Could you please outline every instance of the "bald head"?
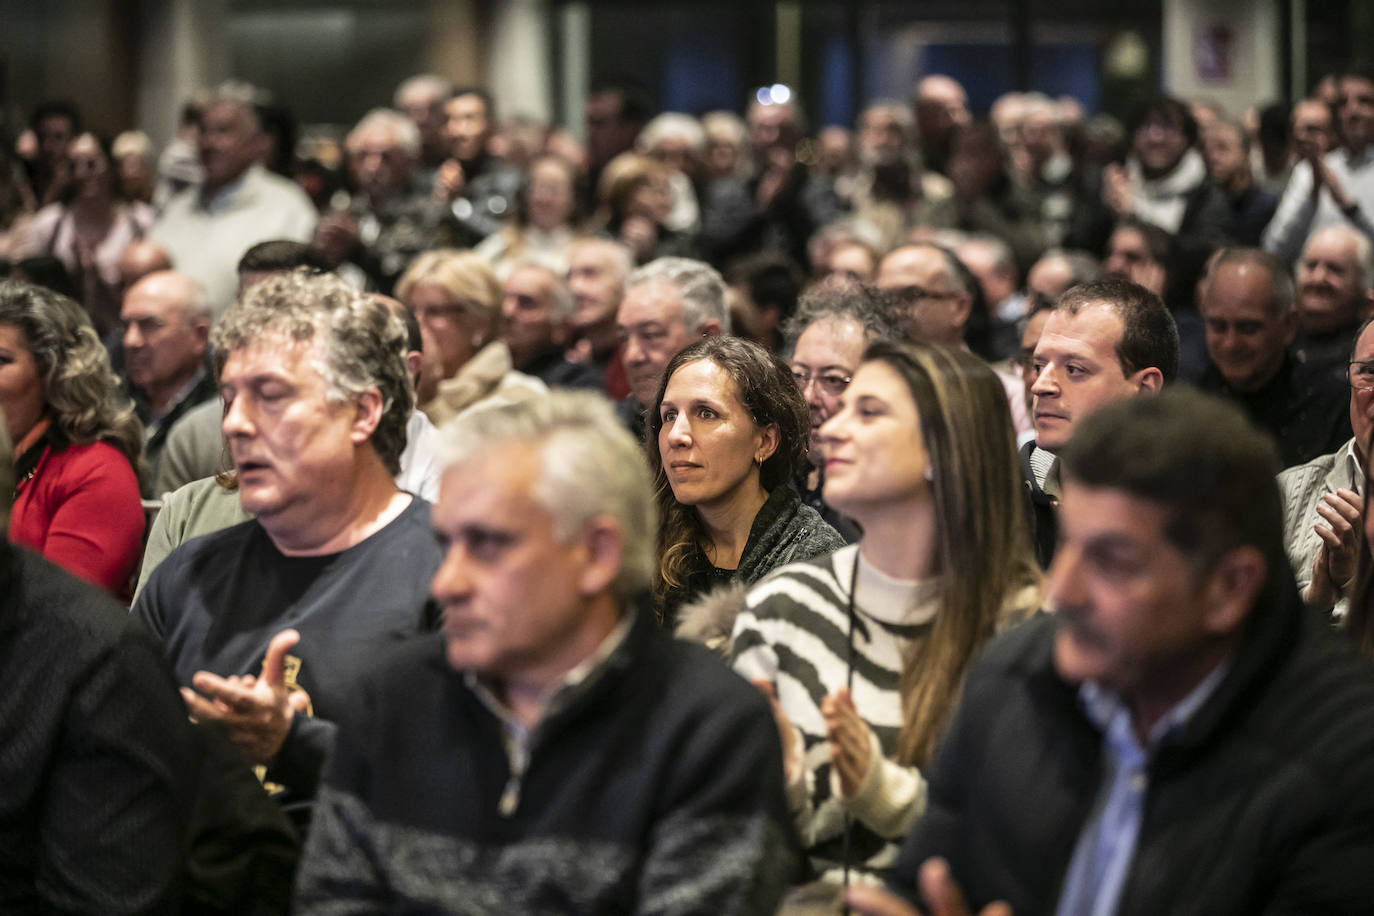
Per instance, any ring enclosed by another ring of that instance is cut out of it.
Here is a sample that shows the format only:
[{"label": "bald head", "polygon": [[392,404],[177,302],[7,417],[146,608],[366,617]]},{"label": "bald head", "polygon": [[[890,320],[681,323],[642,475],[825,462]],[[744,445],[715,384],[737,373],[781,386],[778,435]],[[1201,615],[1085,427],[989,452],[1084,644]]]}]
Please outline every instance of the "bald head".
[{"label": "bald head", "polygon": [[937,245],[920,243],[901,247],[887,254],[879,264],[875,285],[888,296],[907,332],[915,339],[957,348],[963,346],[964,332],[971,310],[973,295],[953,254]]},{"label": "bald head", "polygon": [[163,303],[170,312],[182,313],[186,318],[211,318],[211,309],[205,290],[195,278],[167,269],[162,269],[147,273],[130,286],[125,295],[126,303],[130,298],[153,299]]},{"label": "bald head", "polygon": [[161,246],[145,239],[132,242],[123,249],[117,262],[117,266],[123,286],[126,290],[142,277],[155,271],[170,271],[173,266],[168,252]]},{"label": "bald head", "polygon": [[968,122],[970,118],[967,95],[961,84],[949,76],[936,74],[928,76],[918,82],[915,93],[918,119],[923,138],[933,128],[942,133],[947,133],[957,126]]},{"label": "bald head", "polygon": [[125,328],[123,339],[127,375],[131,384],[147,398],[154,416],[159,416],[174,406],[173,399],[194,377],[204,362],[210,324],[210,307],[208,297],[199,282],[187,276],[170,271],[155,271],[138,280],[125,294],[121,314]]}]

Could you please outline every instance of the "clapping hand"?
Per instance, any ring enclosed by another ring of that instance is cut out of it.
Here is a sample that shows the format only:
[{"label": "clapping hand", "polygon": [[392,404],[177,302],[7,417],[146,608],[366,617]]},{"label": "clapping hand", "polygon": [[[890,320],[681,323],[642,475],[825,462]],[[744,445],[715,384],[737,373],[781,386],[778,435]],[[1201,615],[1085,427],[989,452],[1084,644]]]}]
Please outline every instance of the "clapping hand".
[{"label": "clapping hand", "polygon": [[309,698],[303,691],[290,689],[285,681],[285,656],[300,640],[300,634],[292,628],[276,634],[271,641],[265,655],[260,675],[236,675],[225,678],[207,671],[196,672],[192,680],[195,690],[181,688],[182,696],[193,719],[220,721],[226,726],[230,740],[255,764],[269,764],[279,752],[289,732],[293,715],[309,708]]},{"label": "clapping hand", "polygon": [[[920,894],[930,916],[973,916],[960,889],[950,874],[948,864],[942,858],[932,858],[923,863],[918,879]],[[917,910],[904,900],[880,888],[858,886],[847,889],[845,898],[852,912],[864,916],[920,916]],[[1012,916],[1012,909],[1004,902],[994,902],[983,908],[976,916]]]}]

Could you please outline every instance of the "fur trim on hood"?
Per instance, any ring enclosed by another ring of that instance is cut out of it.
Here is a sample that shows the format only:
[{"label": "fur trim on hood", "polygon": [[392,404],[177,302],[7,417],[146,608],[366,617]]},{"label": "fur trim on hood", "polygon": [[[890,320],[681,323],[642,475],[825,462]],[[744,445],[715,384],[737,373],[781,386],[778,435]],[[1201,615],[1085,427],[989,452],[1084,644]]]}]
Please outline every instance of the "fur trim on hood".
[{"label": "fur trim on hood", "polygon": [[700,642],[728,659],[731,649],[731,639],[735,618],[745,605],[746,585],[733,584],[712,590],[680,608],[675,635],[679,638]]}]

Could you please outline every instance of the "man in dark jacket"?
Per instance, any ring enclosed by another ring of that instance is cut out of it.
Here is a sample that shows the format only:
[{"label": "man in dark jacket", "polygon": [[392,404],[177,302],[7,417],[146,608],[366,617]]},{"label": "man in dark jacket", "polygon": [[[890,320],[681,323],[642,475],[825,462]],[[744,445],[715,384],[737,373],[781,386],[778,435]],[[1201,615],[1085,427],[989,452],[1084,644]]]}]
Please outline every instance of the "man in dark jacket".
[{"label": "man in dark jacket", "polygon": [[514,913],[772,914],[798,860],[783,790],[781,752],[766,700],[704,648],[669,638],[641,600],[654,572],[653,493],[640,450],[599,394],[563,390],[542,398],[466,414],[444,430],[449,458],[432,522],[444,555],[430,588],[444,612],[444,636],[412,639],[366,677],[344,719],[299,878],[297,912],[326,914],[366,904],[375,912]]},{"label": "man in dark jacket", "polygon": [[1240,406],[1251,420],[1277,443],[1282,468],[1297,465],[1337,450],[1350,437],[1349,390],[1345,366],[1315,365],[1299,361],[1291,347],[1297,331],[1294,282],[1286,266],[1275,256],[1254,248],[1227,248],[1220,251],[1202,285],[1199,305],[1204,322],[1208,364],[1197,384],[1200,389],[1225,397]]},{"label": "man in dark jacket", "polygon": [[[1048,594],[1055,611],[995,641],[970,673],[962,704],[928,775],[930,806],[907,839],[892,877],[892,888],[911,901],[951,895],[960,885],[973,910],[1004,900],[1016,915],[1143,914],[1370,913],[1374,907],[1374,693],[1374,669],[1301,605],[1283,552],[1275,450],[1233,407],[1191,391],[1112,404],[1084,422],[1064,452],[1063,539],[1049,577]],[[888,898],[884,909],[862,902],[861,913],[904,913]]]}]

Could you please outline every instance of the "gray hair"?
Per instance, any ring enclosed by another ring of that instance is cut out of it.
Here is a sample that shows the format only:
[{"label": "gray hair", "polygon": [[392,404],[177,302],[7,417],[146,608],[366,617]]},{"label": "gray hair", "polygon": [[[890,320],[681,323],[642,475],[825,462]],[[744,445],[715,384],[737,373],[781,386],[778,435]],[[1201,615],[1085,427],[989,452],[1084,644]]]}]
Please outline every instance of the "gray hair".
[{"label": "gray hair", "polygon": [[1374,285],[1374,245],[1364,233],[1346,225],[1335,225],[1322,228],[1311,233],[1304,244],[1302,254],[1306,255],[1307,248],[1320,233],[1338,233],[1352,240],[1355,248],[1354,266],[1360,293],[1368,292]]},{"label": "gray hair", "polygon": [[225,312],[212,332],[217,376],[232,352],[249,347],[267,335],[277,335],[299,342],[321,340],[324,359],[319,367],[331,399],[344,403],[352,402],[371,389],[379,390],[383,400],[382,416],[369,441],[391,475],[399,474],[399,461],[406,444],[406,427],[414,405],[414,393],[406,362],[408,338],[404,322],[389,306],[353,288],[336,276],[299,269],[271,276],[253,285]]},{"label": "gray hair", "polygon": [[199,319],[211,320],[213,316],[213,307],[204,285],[195,277],[172,270],[155,272],[147,275],[134,283],[135,287],[151,276],[174,286],[181,297],[178,303],[183,310],[187,321],[192,322]]},{"label": "gray hair", "polygon": [[579,236],[569,243],[567,251],[567,260],[572,260],[574,250],[582,248],[594,248],[606,252],[610,257],[617,272],[620,285],[624,288],[627,279],[635,267],[634,254],[628,246],[616,240],[597,236]]},{"label": "gray hair", "polygon": [[699,121],[694,117],[678,112],[665,112],[651,119],[640,132],[635,143],[635,149],[642,154],[648,154],[663,140],[673,138],[683,139],[693,151],[699,154],[705,149],[706,135]]},{"label": "gray hair", "polygon": [[111,146],[111,154],[116,160],[132,155],[137,156],[149,164],[154,164],[156,157],[151,140],[146,133],[138,130],[127,130],[117,135]]},{"label": "gray hair", "polygon": [[654,547],[657,516],[647,468],[639,445],[616,417],[612,406],[600,393],[554,389],[548,396],[467,411],[442,427],[437,455],[441,469],[466,464],[500,446],[515,444],[537,449],[541,469],[531,494],[553,518],[554,536],[563,544],[573,539],[586,523],[600,515],[611,515],[620,526],[623,543],[621,565],[614,584],[615,594],[623,601],[650,588],[655,571]]},{"label": "gray hair", "polygon": [[378,107],[367,112],[347,135],[345,146],[351,155],[354,151],[356,142],[368,131],[377,127],[389,131],[393,143],[412,158],[420,156],[421,140],[418,128],[408,117],[391,109]]},{"label": "gray hair", "polygon": [[183,305],[188,319],[213,319],[213,307],[206,289],[200,281],[188,275],[180,275],[185,277],[189,282],[187,287],[189,294]]},{"label": "gray hair", "polygon": [[228,80],[215,87],[205,98],[202,105],[203,112],[215,106],[226,103],[234,105],[246,114],[255,132],[260,132],[264,129],[259,111],[259,107],[270,103],[270,95],[252,84],[239,80]]},{"label": "gray hair", "polygon": [[803,294],[794,313],[787,321],[784,327],[786,350],[790,352],[806,328],[821,322],[852,321],[860,325],[863,331],[865,346],[879,339],[902,340],[902,335],[898,321],[886,299],[869,287],[856,284],[837,285],[831,284],[818,284]]},{"label": "gray hair", "polygon": [[523,258],[509,265],[505,274],[507,279],[519,270],[526,269],[538,270],[547,273],[551,277],[550,298],[551,319],[556,323],[563,323],[572,314],[574,303],[571,292],[562,274],[547,262],[536,258]]},{"label": "gray hair", "polygon": [[395,90],[393,102],[398,109],[404,107],[406,97],[418,91],[434,96],[436,101],[442,101],[448,98],[453,92],[453,84],[448,80],[435,74],[420,74],[406,79]]},{"label": "gray hair", "polygon": [[687,332],[692,335],[698,334],[708,321],[718,321],[722,335],[730,333],[730,317],[726,302],[726,286],[719,272],[704,262],[682,257],[661,257],[635,270],[626,281],[626,290],[650,283],[662,284],[672,288],[683,303],[683,319]]}]

